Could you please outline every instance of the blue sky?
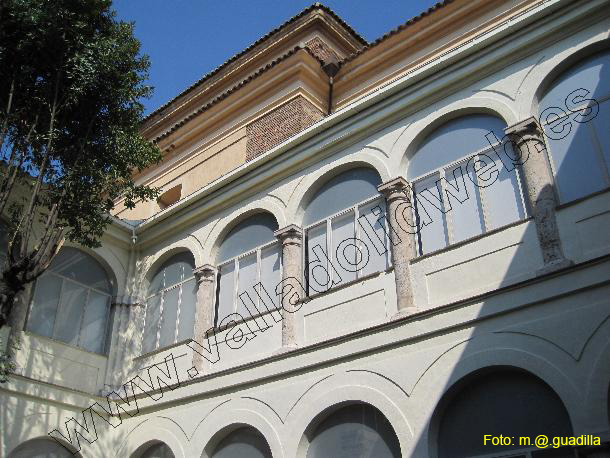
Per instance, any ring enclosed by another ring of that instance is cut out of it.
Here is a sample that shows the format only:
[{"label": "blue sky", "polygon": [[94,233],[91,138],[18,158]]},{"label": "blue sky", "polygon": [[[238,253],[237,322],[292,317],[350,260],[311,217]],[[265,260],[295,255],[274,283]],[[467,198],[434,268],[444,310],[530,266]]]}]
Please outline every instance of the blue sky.
[{"label": "blue sky", "polygon": [[[313,3],[309,1],[293,0],[224,0],[220,1],[202,0],[115,0],[113,4],[119,19],[136,22],[135,34],[142,43],[142,51],[150,56],[151,63],[149,84],[155,87],[153,98],[144,101],[147,114],[167,102],[187,87],[268,32]],[[358,0],[335,0],[322,2],[334,11],[363,37],[369,41],[376,39],[391,29],[424,11],[437,2],[428,0],[387,0],[381,1]]]}]

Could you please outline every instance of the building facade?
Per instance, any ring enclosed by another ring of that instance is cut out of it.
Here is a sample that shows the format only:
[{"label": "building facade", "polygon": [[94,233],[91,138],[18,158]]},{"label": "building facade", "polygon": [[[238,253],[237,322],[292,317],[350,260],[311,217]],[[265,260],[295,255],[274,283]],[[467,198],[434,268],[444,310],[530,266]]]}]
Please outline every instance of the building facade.
[{"label": "building facade", "polygon": [[438,457],[610,457],[610,114],[610,4],[609,0],[452,0],[440,4],[369,44],[332,11],[317,3],[258,40],[146,118],[141,132],[164,151],[162,163],[137,175],[138,182],[163,188],[159,199],[128,209],[118,201],[115,218],[97,250],[66,246],[28,293],[28,314],[12,320],[20,342],[15,373],[1,386],[1,456],[198,457]]}]

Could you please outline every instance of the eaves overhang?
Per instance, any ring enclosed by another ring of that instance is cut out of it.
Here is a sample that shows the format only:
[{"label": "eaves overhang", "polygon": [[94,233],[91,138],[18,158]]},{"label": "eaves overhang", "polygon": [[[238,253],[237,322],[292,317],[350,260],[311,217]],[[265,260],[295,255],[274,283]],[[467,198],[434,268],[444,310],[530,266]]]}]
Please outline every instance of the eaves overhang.
[{"label": "eaves overhang", "polygon": [[[341,109],[255,159],[246,163],[168,208],[147,219],[135,228],[135,233],[142,234],[160,223],[222,190],[240,178],[287,152],[306,149],[308,141],[313,142],[318,141],[315,150],[311,149],[308,154],[316,154],[323,150],[332,148],[340,140],[345,140],[345,134],[324,143],[324,134],[328,137],[336,131],[340,124],[352,118],[351,125],[357,124],[357,115],[377,104],[376,109],[367,118],[366,126],[360,125],[359,129],[363,130],[372,124],[379,124],[385,119],[391,118],[394,112],[405,107],[397,106],[390,113],[383,109],[396,101],[394,96],[430,76],[438,73],[500,40],[518,32],[522,28],[565,6],[576,4],[575,8],[581,6],[572,0],[541,0],[522,12],[517,16],[508,18],[491,30],[487,30],[468,41],[460,44],[429,61],[423,62],[395,81]],[[589,11],[604,5],[607,0],[597,0],[589,3],[581,9]],[[174,225],[164,225],[170,229]],[[155,234],[155,239],[161,234]],[[568,20],[564,14],[563,19]]]},{"label": "eaves overhang", "polygon": [[169,101],[146,116],[142,122],[142,132],[146,135],[164,122],[182,109],[194,99],[199,97],[201,92],[205,92],[209,84],[218,84],[230,73],[241,72],[234,67],[245,65],[248,59],[256,59],[256,53],[260,54],[260,50],[262,45],[274,47],[278,38],[285,39],[297,32],[291,29],[302,25],[303,21],[309,22],[314,21],[324,24],[325,29],[333,34],[346,47],[348,53],[367,45],[367,41],[363,38],[341,18],[329,8],[319,3],[314,3],[262,37],[243,50],[233,56],[174,97]]}]

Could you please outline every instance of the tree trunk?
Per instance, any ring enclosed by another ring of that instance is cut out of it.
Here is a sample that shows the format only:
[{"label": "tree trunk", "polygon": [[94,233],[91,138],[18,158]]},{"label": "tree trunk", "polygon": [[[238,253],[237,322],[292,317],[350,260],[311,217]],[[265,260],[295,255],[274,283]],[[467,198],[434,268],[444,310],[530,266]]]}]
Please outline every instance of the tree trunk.
[{"label": "tree trunk", "polygon": [[3,273],[2,281],[0,283],[0,328],[1,328],[9,323],[9,319],[18,296],[25,288],[26,283],[21,280],[23,273],[18,271],[13,267],[11,267]]}]

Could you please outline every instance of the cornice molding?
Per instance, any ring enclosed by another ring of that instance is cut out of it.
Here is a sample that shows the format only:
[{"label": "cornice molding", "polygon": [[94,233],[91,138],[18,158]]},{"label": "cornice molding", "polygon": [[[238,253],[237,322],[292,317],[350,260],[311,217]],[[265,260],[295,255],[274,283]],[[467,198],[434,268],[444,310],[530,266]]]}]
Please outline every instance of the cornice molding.
[{"label": "cornice molding", "polygon": [[[194,193],[190,197],[144,221],[136,230],[147,245],[162,237],[169,227],[174,233],[194,220],[199,220],[227,205],[237,196],[242,199],[268,185],[267,177],[273,175],[275,182],[295,172],[295,167],[304,167],[310,162],[332,154],[347,144],[352,144],[373,132],[380,130],[413,112],[419,110],[443,91],[452,91],[452,85],[472,83],[469,79],[477,78],[477,69],[488,69],[494,65],[505,66],[522,57],[519,53],[533,53],[544,37],[562,38],[559,34],[575,21],[598,22],[600,18],[591,16],[590,11],[602,8],[607,1],[601,0],[576,5],[570,0],[547,0],[517,18],[509,18],[493,31],[441,58],[422,66],[409,75],[404,77],[332,114],[306,130]],[[531,26],[537,21],[550,15],[565,6],[574,6],[569,10],[553,16],[553,26],[544,28]],[[519,34],[519,40],[505,40],[492,56],[487,47]],[[159,229],[158,224],[169,217],[173,219],[172,224],[163,224],[165,231]],[[249,180],[235,181],[249,173]],[[426,81],[429,76],[435,76],[434,81]]]},{"label": "cornice molding", "polygon": [[246,78],[252,73],[263,67],[283,48],[284,53],[298,45],[299,36],[309,30],[316,30],[332,39],[334,43],[339,45],[341,53],[345,55],[352,53],[368,43],[337,15],[325,6],[318,4],[314,4],[264,36],[242,51],[235,55],[146,117],[142,126],[142,132],[145,136],[152,137],[157,136],[157,126],[162,125],[188,106],[192,110],[196,110],[196,103],[200,106],[206,103],[204,99],[210,100],[225,91],[237,82]]}]

